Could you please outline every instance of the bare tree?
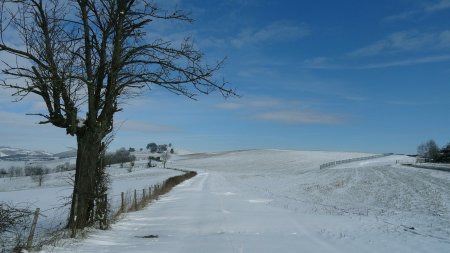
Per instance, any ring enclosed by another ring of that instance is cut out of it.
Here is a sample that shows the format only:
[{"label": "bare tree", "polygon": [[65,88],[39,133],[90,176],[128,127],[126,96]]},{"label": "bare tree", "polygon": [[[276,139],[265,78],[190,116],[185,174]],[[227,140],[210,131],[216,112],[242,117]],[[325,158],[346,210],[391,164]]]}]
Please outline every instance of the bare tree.
[{"label": "bare tree", "polygon": [[163,167],[166,168],[166,164],[168,160],[169,160],[171,156],[168,150],[166,150],[161,156],[161,160],[163,164]]},{"label": "bare tree", "polygon": [[[0,51],[16,57],[15,61],[3,62],[6,67],[1,71],[11,78],[3,80],[2,86],[12,89],[19,100],[30,94],[38,95],[46,105],[46,111],[33,113],[43,118],[40,124],[51,124],[57,127],[66,129],[67,134],[77,138],[77,156],[74,195],[78,202],[73,201],[68,225],[83,228],[92,223],[92,213],[94,209],[95,182],[95,172],[104,147],[103,140],[113,129],[114,114],[122,110],[121,102],[141,93],[146,88],[160,87],[176,94],[195,99],[198,94],[208,94],[217,90],[224,96],[236,95],[232,89],[227,88],[225,81],[217,81],[213,76],[222,65],[223,60],[213,65],[205,64],[201,52],[195,49],[190,39],[186,38],[180,45],[147,33],[148,27],[158,20],[189,22],[193,21],[186,13],[177,9],[170,11],[159,9],[153,1],[144,0],[1,0]],[[12,33],[19,39],[13,41],[8,40]]]},{"label": "bare tree", "polygon": [[38,183],[38,186],[41,187],[42,185],[42,184],[47,177],[49,172],[49,169],[47,168],[43,168],[39,166],[40,167],[34,167],[33,173],[31,175],[32,180]]},{"label": "bare tree", "polygon": [[424,158],[429,162],[434,161],[434,162],[438,161],[440,156],[440,152],[439,148],[433,139],[419,145],[417,149],[417,152],[420,157]]}]

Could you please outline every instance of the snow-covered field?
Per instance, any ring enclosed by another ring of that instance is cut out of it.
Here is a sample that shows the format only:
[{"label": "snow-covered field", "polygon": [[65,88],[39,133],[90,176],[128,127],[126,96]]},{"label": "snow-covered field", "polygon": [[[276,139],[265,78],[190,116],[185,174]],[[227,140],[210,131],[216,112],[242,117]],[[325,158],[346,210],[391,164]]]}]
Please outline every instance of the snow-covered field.
[{"label": "snow-covered field", "polygon": [[[450,173],[399,166],[396,161],[407,161],[412,158],[404,156],[393,156],[345,164],[320,170],[320,164],[331,161],[371,155],[373,154],[308,151],[250,150],[210,154],[194,154],[182,156],[171,162],[170,166],[198,170],[198,176],[180,185],[159,201],[144,210],[129,214],[107,231],[94,231],[86,239],[62,241],[58,246],[44,248],[43,252],[257,252],[446,252],[450,249]],[[155,234],[159,238],[145,238]]]},{"label": "snow-covered field", "polygon": [[[72,193],[73,188],[71,184],[74,171],[51,173],[46,176],[41,187],[29,177],[24,176],[20,177],[12,177],[0,178],[0,202],[5,202],[10,205],[18,207],[29,208],[33,211],[36,207],[41,209],[41,215],[38,220],[36,235],[37,238],[46,236],[56,230],[61,228],[66,224],[69,208],[68,202]],[[178,171],[165,169],[158,167],[146,168],[146,160],[137,161],[131,173],[127,170],[128,164],[122,168],[118,165],[114,165],[107,169],[111,180],[111,188],[108,193],[109,204],[113,210],[117,210],[120,205],[121,192],[127,193],[130,197],[133,190],[138,190],[138,194],[142,193],[142,189],[147,189],[151,186],[161,183],[168,178],[182,173]],[[47,168],[53,169],[57,165],[67,162],[67,158],[55,161],[43,162]],[[0,166],[18,166],[23,165],[23,162],[0,161]]]}]

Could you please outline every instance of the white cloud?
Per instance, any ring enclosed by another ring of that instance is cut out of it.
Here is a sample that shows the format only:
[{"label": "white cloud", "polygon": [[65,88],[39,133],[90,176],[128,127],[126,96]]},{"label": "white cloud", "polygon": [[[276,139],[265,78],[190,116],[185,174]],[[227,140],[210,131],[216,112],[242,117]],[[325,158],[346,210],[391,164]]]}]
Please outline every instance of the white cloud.
[{"label": "white cloud", "polygon": [[279,105],[282,103],[279,99],[271,98],[266,98],[262,99],[256,99],[248,102],[248,105],[255,108],[271,108]]},{"label": "white cloud", "polygon": [[[446,30],[433,32],[423,32],[415,30],[403,31],[393,33],[380,40],[374,42],[366,46],[356,49],[341,56],[332,58],[322,56],[304,60],[301,68],[314,69],[366,69],[405,66],[438,62],[449,61],[448,54],[450,47],[450,30]],[[362,58],[374,58],[379,56],[383,56],[384,62],[374,63],[368,63],[360,62]],[[402,56],[402,60],[399,56]]]},{"label": "white cloud", "polygon": [[244,105],[241,103],[229,102],[226,102],[218,104],[217,103],[216,107],[221,109],[230,110],[236,110],[242,108]]},{"label": "white cloud", "polygon": [[267,112],[258,114],[254,117],[257,119],[274,122],[280,123],[295,124],[336,124],[342,122],[343,120],[342,118],[335,115],[331,115],[327,114],[308,111],[276,111],[272,112]]},{"label": "white cloud", "polygon": [[39,120],[39,118],[35,117],[28,116],[24,114],[10,112],[0,111],[0,117],[2,120],[2,125],[8,125],[8,127],[34,127]]},{"label": "white cloud", "polygon": [[443,62],[450,61],[450,57],[449,53],[444,55],[438,55],[415,58],[411,58],[402,60],[395,60],[376,63],[365,64],[361,64],[355,65],[342,63],[340,64],[307,65],[307,64],[303,67],[310,69],[348,69],[352,70],[357,69],[375,69],[393,67],[400,67],[432,63]]},{"label": "white cloud", "polygon": [[247,119],[254,119],[276,123],[287,124],[336,124],[344,121],[343,118],[335,115],[317,112],[311,110],[312,104],[307,104],[296,100],[278,99],[274,97],[255,97],[251,98],[244,98],[237,101],[222,103],[215,106],[221,109],[239,111]]},{"label": "white cloud", "polygon": [[438,46],[442,48],[446,48],[450,47],[450,30],[448,30],[441,32],[439,35],[439,42]]},{"label": "white cloud", "polygon": [[415,10],[410,10],[412,11],[407,11],[397,14],[392,15],[384,18],[383,21],[388,22],[393,22],[401,20],[403,20],[411,18],[416,15],[422,12]]},{"label": "white cloud", "polygon": [[11,90],[5,89],[7,88],[0,87],[0,105],[9,103],[15,99],[11,97]]},{"label": "white cloud", "polygon": [[435,48],[439,45],[442,45],[443,41],[448,38],[446,36],[448,31],[444,31],[440,33],[423,33],[416,31],[402,31],[391,34],[384,39],[375,42],[367,46],[360,48],[348,53],[348,56],[355,57],[361,57],[372,56],[377,55],[383,53],[388,53],[406,51],[422,50]]},{"label": "white cloud", "polygon": [[276,107],[282,104],[282,101],[278,99],[274,98],[266,97],[251,97],[247,98],[243,98],[239,99],[236,101],[226,101],[222,103],[216,105],[217,108],[229,110],[234,110],[246,108],[247,109],[258,109],[271,108]]},{"label": "white cloud", "polygon": [[334,63],[335,59],[334,59],[327,57],[315,57],[315,58],[303,60],[303,66],[304,68],[313,69],[342,69],[345,67],[341,65]]},{"label": "white cloud", "polygon": [[433,56],[410,59],[395,61],[381,63],[364,65],[365,66],[353,67],[356,69],[374,69],[378,68],[397,67],[408,66],[420,64],[433,63],[439,62],[450,61],[450,55],[448,54],[446,55]]},{"label": "white cloud", "polygon": [[415,9],[392,15],[384,18],[383,21],[388,22],[392,22],[410,19],[426,15],[430,15],[440,11],[444,11],[445,10],[450,9],[450,0],[438,0],[440,1],[435,1],[430,3],[430,1],[427,2],[427,5],[425,5],[420,8]]},{"label": "white cloud", "polygon": [[448,9],[450,9],[450,0],[441,0],[437,2],[429,5],[423,8],[426,13],[432,13],[445,10]]},{"label": "white cloud", "polygon": [[119,131],[137,132],[150,133],[160,133],[177,132],[178,130],[174,127],[166,125],[154,124],[142,121],[127,120],[120,123],[114,128],[119,129]]},{"label": "white cloud", "polygon": [[319,65],[328,64],[330,60],[330,58],[326,57],[316,57],[314,58],[305,60],[304,63],[310,65]]},{"label": "white cloud", "polygon": [[67,150],[67,146],[74,146],[76,138],[71,137],[67,135],[65,129],[58,128],[48,124],[37,124],[42,118],[34,116],[28,116],[23,113],[17,113],[0,111],[0,116],[2,124],[0,124],[0,135],[1,145],[40,150],[44,150],[52,152],[59,152],[63,150]]},{"label": "white cloud", "polygon": [[296,39],[307,36],[310,32],[306,25],[302,24],[301,25],[288,23],[289,22],[276,22],[260,29],[247,28],[240,32],[238,36],[232,39],[231,42],[232,46],[237,48],[241,48],[245,46],[256,44],[269,41],[283,41]]}]

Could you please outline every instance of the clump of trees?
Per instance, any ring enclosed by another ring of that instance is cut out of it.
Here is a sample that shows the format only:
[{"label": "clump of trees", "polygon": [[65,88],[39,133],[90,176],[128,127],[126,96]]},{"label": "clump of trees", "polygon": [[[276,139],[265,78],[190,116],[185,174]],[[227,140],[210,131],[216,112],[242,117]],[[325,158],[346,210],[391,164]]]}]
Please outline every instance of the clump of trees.
[{"label": "clump of trees", "polygon": [[447,144],[447,145],[442,148],[441,149],[440,155],[441,154],[439,159],[440,161],[441,162],[446,163],[450,163],[450,143]]},{"label": "clump of trees", "polygon": [[171,143],[167,144],[159,144],[159,145],[153,142],[148,144],[147,143],[146,149],[150,151],[152,153],[163,153],[169,150],[173,155],[174,151]]},{"label": "clump of trees", "polygon": [[450,143],[441,148],[440,149],[434,140],[430,140],[428,141],[420,144],[417,149],[417,153],[418,157],[422,158],[425,162],[448,163],[450,163]]},{"label": "clump of trees", "polygon": [[24,176],[24,171],[23,167],[17,166],[11,166],[8,170],[8,174],[10,178],[15,177],[19,177]]},{"label": "clump of trees", "polygon": [[0,178],[4,177],[8,177],[12,178],[15,177],[30,176],[32,177],[36,175],[44,175],[48,174],[52,171],[56,172],[60,172],[71,171],[75,170],[75,164],[71,164],[67,161],[66,163],[58,165],[53,169],[51,170],[48,168],[42,165],[28,165],[24,168],[25,167],[16,166],[12,166],[8,169],[2,168],[0,170]]},{"label": "clump of trees", "polygon": [[146,148],[152,153],[155,153],[157,150],[158,146],[157,144],[152,142],[152,143],[147,144]]},{"label": "clump of trees", "polygon": [[49,173],[49,169],[46,167],[42,165],[29,165],[31,166],[26,166],[24,172],[25,170],[25,176],[31,176],[43,174],[47,174]]},{"label": "clump of trees", "polygon": [[136,159],[137,158],[133,155],[130,154],[132,153],[128,150],[124,148],[121,148],[112,153],[106,153],[104,159],[104,161],[105,165],[109,166],[113,164],[121,164],[129,162],[134,162]]}]

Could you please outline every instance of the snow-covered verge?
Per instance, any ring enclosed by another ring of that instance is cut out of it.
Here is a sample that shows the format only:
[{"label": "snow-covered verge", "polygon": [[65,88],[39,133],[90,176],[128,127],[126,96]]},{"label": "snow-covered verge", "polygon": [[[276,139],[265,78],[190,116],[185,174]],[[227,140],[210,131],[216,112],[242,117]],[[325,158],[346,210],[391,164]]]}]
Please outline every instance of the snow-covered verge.
[{"label": "snow-covered verge", "polygon": [[94,231],[86,239],[62,241],[57,247],[47,247],[41,252],[259,252],[447,252],[450,247],[450,173],[399,166],[396,161],[411,159],[405,156],[393,156],[347,164],[320,170],[319,165],[327,162],[365,156],[369,154],[354,153],[265,150],[251,150],[210,154],[192,154],[173,161],[171,166],[199,170],[198,176],[178,186],[170,193],[144,210],[129,214],[108,231]]},{"label": "snow-covered verge", "polygon": [[[73,188],[71,183],[73,179],[74,170],[66,172],[50,173],[45,178],[41,187],[29,177],[24,176],[22,177],[0,178],[0,202],[4,202],[11,206],[33,210],[36,208],[41,208],[41,214],[39,217],[36,231],[35,242],[52,234],[53,232],[63,228],[67,221],[69,208],[69,203]],[[130,166],[126,163],[123,169],[118,165],[113,165],[107,169],[111,180],[110,189],[108,192],[108,199],[111,210],[116,210],[120,207],[121,201],[121,192],[127,193],[127,197],[136,189],[138,194],[142,193],[142,189],[147,189],[151,186],[159,184],[170,177],[182,174],[183,172],[165,169],[160,167],[146,168],[147,161],[143,160],[137,162],[130,173],[128,167]],[[50,168],[55,164],[55,161],[50,161],[46,166]],[[23,234],[21,240],[27,238],[28,234]],[[10,238],[14,241],[17,238]],[[30,217],[30,226],[31,222],[32,217]]]},{"label": "snow-covered verge", "polygon": [[450,172],[450,164],[436,163],[417,163],[413,164],[407,163],[403,165],[406,165],[411,167],[427,169],[438,170],[443,171]]}]

